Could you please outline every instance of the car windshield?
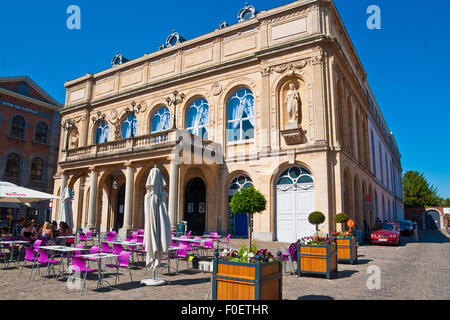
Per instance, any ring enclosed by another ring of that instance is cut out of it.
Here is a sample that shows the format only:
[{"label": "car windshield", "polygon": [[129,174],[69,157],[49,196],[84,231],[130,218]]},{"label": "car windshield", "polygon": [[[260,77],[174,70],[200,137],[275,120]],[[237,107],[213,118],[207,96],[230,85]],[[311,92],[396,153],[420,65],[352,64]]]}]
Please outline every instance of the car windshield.
[{"label": "car windshield", "polygon": [[411,222],[407,221],[400,221],[400,225],[405,227],[409,227],[411,224]]},{"label": "car windshield", "polygon": [[381,224],[376,224],[374,228],[374,230],[395,230],[395,225],[386,223],[379,223]]}]

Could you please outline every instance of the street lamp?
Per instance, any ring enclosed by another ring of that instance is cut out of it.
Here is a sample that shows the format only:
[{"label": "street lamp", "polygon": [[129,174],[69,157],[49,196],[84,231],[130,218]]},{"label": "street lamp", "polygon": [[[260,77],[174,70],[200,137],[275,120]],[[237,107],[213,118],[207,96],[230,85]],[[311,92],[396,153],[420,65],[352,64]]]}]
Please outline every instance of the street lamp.
[{"label": "street lamp", "polygon": [[72,128],[76,127],[75,121],[71,119],[66,119],[62,124],[63,129],[65,129],[67,131],[66,136],[66,145],[65,150],[68,150],[69,138],[69,133]]},{"label": "street lamp", "polygon": [[178,94],[178,92],[176,89],[173,93],[174,97],[172,100],[170,97],[165,98],[169,106],[174,105],[173,122],[173,124],[172,129],[176,129],[176,105],[182,103],[185,97],[184,93],[179,94],[179,98],[177,98]]},{"label": "street lamp", "polygon": [[[128,106],[125,110],[128,116],[132,115],[132,116],[136,117],[135,116],[140,113],[140,109],[143,107],[139,104],[140,105],[136,105],[135,101],[132,101],[131,104],[131,110]],[[131,126],[131,137],[134,138],[134,123],[133,125],[134,120],[132,117]]]}]

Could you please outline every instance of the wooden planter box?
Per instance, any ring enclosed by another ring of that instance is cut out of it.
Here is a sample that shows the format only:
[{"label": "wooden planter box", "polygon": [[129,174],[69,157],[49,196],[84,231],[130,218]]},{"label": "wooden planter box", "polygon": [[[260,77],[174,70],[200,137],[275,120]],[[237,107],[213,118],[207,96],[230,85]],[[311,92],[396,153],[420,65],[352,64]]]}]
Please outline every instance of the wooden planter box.
[{"label": "wooden planter box", "polygon": [[215,258],[213,264],[212,295],[212,300],[282,300],[282,270],[281,263],[277,261],[270,263],[242,263],[223,261]]},{"label": "wooden planter box", "polygon": [[298,275],[301,276],[304,274],[314,274],[325,275],[327,279],[330,279],[332,274],[337,274],[337,249],[335,244],[321,245],[307,245],[297,244],[297,267]]},{"label": "wooden planter box", "polygon": [[336,239],[337,249],[337,258],[339,263],[347,263],[356,264],[357,260],[357,245],[356,238],[352,237],[347,237],[349,238],[338,238]]}]

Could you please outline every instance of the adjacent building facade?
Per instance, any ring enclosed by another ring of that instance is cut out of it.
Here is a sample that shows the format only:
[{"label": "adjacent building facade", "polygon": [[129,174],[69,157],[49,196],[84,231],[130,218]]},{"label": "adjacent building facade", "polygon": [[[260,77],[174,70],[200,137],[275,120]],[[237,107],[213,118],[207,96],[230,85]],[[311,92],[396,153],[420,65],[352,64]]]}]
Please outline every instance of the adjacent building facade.
[{"label": "adjacent building facade", "polygon": [[[0,150],[1,157],[0,168],[0,180],[10,182],[22,186],[49,193],[53,193],[53,178],[56,171],[60,134],[60,118],[59,111],[63,105],[57,102],[33,81],[28,77],[0,77],[0,135],[1,139]],[[5,225],[8,216],[17,219],[21,218],[38,219],[42,222],[49,218],[48,201],[28,206],[3,203],[0,203],[0,217]]]},{"label": "adjacent building facade", "polygon": [[[155,166],[160,168],[167,184],[167,204],[172,226],[184,220],[194,233],[216,231],[247,237],[247,219],[245,214],[232,214],[228,204],[231,197],[238,189],[253,186],[265,195],[269,205],[265,211],[254,216],[251,222],[255,239],[291,242],[314,231],[307,219],[309,212],[320,210],[328,218],[320,228],[325,233],[335,229],[333,218],[337,213],[346,212],[355,220],[357,228],[365,230],[375,222],[376,217],[394,220],[402,212],[401,189],[397,175],[401,172],[400,155],[392,135],[384,132],[387,128],[366,81],[366,75],[333,2],[321,0],[302,0],[259,13],[249,4],[240,10],[238,23],[229,26],[223,22],[217,30],[191,40],[185,40],[176,32],[172,33],[158,51],[130,61],[118,54],[113,60],[112,68],[96,74],[88,74],[65,84],[67,91],[65,107],[61,111],[64,130],[61,136],[59,160],[54,191],[58,195],[67,186],[74,190],[74,222],[77,228],[104,230],[115,229],[124,233],[142,227],[144,222],[144,199],[149,171]],[[380,144],[382,149],[381,162],[372,160]],[[386,168],[391,171],[379,175]]]}]

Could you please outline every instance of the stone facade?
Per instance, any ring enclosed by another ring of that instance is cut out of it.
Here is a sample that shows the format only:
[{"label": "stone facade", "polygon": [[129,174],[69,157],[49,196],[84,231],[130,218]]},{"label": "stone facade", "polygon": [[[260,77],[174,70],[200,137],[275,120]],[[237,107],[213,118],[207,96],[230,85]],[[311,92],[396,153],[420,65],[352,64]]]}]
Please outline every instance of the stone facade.
[{"label": "stone facade", "polygon": [[[66,83],[67,95],[65,107],[62,112],[62,122],[72,124],[61,138],[61,148],[58,174],[55,178],[55,192],[59,194],[64,186],[75,189],[74,220],[77,228],[95,228],[103,231],[114,228],[126,231],[143,227],[145,184],[150,169],[156,165],[161,169],[168,185],[168,208],[172,224],[187,220],[197,232],[210,231],[239,234],[238,230],[245,221],[229,213],[228,203],[233,191],[252,183],[269,200],[267,209],[253,218],[253,236],[260,240],[289,239],[282,234],[289,231],[290,218],[297,231],[291,238],[307,233],[304,223],[305,210],[321,210],[328,218],[320,228],[325,232],[334,231],[333,215],[346,210],[361,229],[375,221],[371,195],[379,184],[370,170],[370,151],[368,123],[373,114],[366,94],[366,75],[332,1],[303,0],[258,13],[255,17],[190,40],[185,41],[95,74],[90,74]],[[198,139],[190,128],[189,108],[205,100],[208,106],[207,139]],[[155,116],[164,119],[162,106],[170,112],[170,126],[163,126],[163,130],[153,130]],[[135,134],[124,136],[124,122],[135,117]],[[298,195],[299,200],[286,208],[280,196],[284,192],[293,194],[289,201]],[[172,99],[174,90],[185,95],[183,101],[175,105],[168,105],[167,97]],[[192,148],[180,148],[179,136],[192,140]],[[387,144],[389,152],[399,160],[397,147]],[[281,210],[286,210],[288,220],[281,219]],[[109,130],[100,132],[107,122]],[[235,112],[242,116],[235,122]],[[172,126],[175,114],[176,129]],[[232,99],[240,99],[236,106]]]}]

